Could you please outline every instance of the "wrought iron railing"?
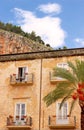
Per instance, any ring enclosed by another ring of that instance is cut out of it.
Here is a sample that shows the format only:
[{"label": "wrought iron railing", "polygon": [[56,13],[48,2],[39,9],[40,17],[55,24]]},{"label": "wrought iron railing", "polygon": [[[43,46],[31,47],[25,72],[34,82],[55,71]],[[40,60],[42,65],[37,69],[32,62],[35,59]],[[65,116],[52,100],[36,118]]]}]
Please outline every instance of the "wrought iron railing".
[{"label": "wrought iron railing", "polygon": [[17,74],[14,74],[10,75],[10,82],[11,84],[22,83],[33,83],[33,79],[34,77],[32,73],[25,73],[23,77],[22,75],[22,77]]},{"label": "wrought iron railing", "polygon": [[68,81],[66,79],[58,77],[55,76],[53,72],[50,72],[49,75],[51,83],[52,82],[63,81]]},{"label": "wrought iron railing", "polygon": [[76,116],[69,116],[69,115],[65,117],[66,116],[62,117],[64,116],[58,116],[60,117],[53,115],[51,116],[49,116],[48,119],[48,123],[49,127],[51,124],[51,126],[62,125],[71,125],[75,127],[76,125]]},{"label": "wrought iron railing", "polygon": [[11,116],[12,117],[8,116],[10,117],[7,117],[7,126],[32,126],[32,117],[28,116],[30,117],[27,117],[24,119],[23,120],[15,119]]}]

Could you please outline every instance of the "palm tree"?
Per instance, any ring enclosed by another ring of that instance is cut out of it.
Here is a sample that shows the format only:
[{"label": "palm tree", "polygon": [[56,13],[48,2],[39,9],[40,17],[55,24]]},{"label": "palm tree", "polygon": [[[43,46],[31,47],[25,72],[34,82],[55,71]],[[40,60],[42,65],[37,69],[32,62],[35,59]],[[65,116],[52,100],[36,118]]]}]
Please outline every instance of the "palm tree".
[{"label": "palm tree", "polygon": [[57,101],[58,99],[62,99],[60,106],[60,110],[61,108],[65,101],[66,101],[70,98],[72,98],[71,106],[70,111],[70,115],[77,100],[79,104],[81,109],[81,130],[84,130],[84,61],[77,60],[76,59],[74,63],[73,63],[69,61],[67,63],[69,67],[69,70],[62,68],[57,67],[57,68],[54,69],[54,76],[59,77],[65,79],[65,80],[58,83],[56,87],[56,88],[43,98],[43,99],[46,103],[47,107],[48,106]]}]

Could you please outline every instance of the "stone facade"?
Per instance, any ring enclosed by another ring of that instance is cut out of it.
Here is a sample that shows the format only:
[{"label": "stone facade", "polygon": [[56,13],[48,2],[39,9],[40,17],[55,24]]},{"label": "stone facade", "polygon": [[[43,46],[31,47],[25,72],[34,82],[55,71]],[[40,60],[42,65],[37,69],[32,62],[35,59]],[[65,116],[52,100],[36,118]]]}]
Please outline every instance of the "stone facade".
[{"label": "stone facade", "polygon": [[[45,103],[43,101],[43,97],[47,94],[52,90],[54,89],[57,83],[55,82],[51,82],[50,77],[50,73],[57,64],[58,63],[65,63],[69,60],[74,62],[75,59],[78,59],[83,60],[84,58],[84,51],[80,51],[82,49],[77,49],[73,49],[74,53],[73,56],[68,55],[70,50],[65,50],[65,52],[66,56],[62,56],[62,55],[61,51],[57,52],[59,55],[60,53],[60,57],[56,56],[56,52],[57,51],[52,51],[52,53],[51,58],[49,54],[50,52],[46,52],[46,55],[44,52],[44,54],[39,52],[38,55],[40,56],[34,56],[38,53],[30,53],[26,54],[26,58],[25,55],[25,53],[22,54],[22,57],[20,54],[14,55],[8,54],[10,55],[1,55],[0,58],[0,130],[13,129],[20,129],[19,125],[15,127],[12,127],[13,125],[7,128],[7,117],[9,117],[9,115],[13,116],[14,119],[15,117],[15,112],[16,108],[15,107],[17,103],[24,103],[26,108],[26,113],[25,113],[29,118],[31,115],[32,119],[32,125],[30,129],[33,130],[50,130],[48,123],[49,121],[49,116],[51,116],[55,117],[56,116],[56,112],[57,106],[56,108],[56,103],[53,104],[47,108]],[[11,76],[17,73],[17,68],[21,68],[23,67],[27,67],[28,74],[33,74],[33,78],[32,83],[24,82],[24,84],[21,80],[19,84],[18,81],[11,83],[10,74]],[[76,106],[73,111],[71,116],[73,117],[76,116],[76,130],[80,130],[80,108],[77,101],[77,103]],[[71,100],[69,100],[68,103],[68,110],[69,112],[69,108]],[[82,53],[79,56],[78,54],[78,50]],[[29,129],[22,126],[21,127],[21,128],[25,129]],[[73,119],[72,123],[74,121]],[[30,57],[29,59],[27,58]]]}]

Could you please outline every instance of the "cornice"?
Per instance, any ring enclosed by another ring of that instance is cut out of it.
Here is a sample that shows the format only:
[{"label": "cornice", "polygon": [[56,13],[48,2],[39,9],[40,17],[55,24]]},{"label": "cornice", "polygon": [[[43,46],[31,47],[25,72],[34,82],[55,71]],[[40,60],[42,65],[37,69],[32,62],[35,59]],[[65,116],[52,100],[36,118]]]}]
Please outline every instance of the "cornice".
[{"label": "cornice", "polygon": [[10,54],[0,55],[0,62],[10,61],[14,61],[17,60],[15,61],[22,60],[31,60],[36,59],[51,58],[64,57],[75,56],[79,56],[84,55],[84,48],[74,48],[76,49],[71,49],[61,50],[47,51],[34,52],[22,53],[14,54]]}]

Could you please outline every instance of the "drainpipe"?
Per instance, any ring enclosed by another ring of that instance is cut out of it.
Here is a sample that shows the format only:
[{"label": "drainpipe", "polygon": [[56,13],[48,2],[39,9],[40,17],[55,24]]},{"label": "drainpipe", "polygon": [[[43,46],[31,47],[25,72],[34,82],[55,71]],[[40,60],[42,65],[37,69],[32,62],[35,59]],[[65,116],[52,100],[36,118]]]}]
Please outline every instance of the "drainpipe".
[{"label": "drainpipe", "polygon": [[39,100],[39,130],[41,129],[41,100],[42,88],[42,58],[41,60],[40,73],[40,87]]}]

